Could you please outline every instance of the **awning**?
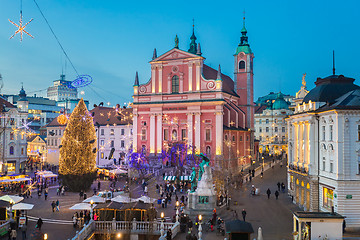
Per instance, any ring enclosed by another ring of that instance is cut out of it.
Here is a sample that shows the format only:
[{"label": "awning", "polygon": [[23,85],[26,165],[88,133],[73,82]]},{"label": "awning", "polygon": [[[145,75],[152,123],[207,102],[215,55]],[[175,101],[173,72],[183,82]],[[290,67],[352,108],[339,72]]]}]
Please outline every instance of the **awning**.
[{"label": "awning", "polygon": [[40,175],[44,178],[57,177],[58,177],[58,175],[51,173],[53,174],[46,174]]},{"label": "awning", "polygon": [[14,205],[13,205],[12,209],[15,210],[30,210],[35,206],[32,204],[22,203],[18,203]]},{"label": "awning", "polygon": [[191,177],[192,176],[180,176],[180,180],[183,181],[190,181]]},{"label": "awning", "polygon": [[168,181],[174,181],[176,178],[176,176],[164,176],[163,180]]}]

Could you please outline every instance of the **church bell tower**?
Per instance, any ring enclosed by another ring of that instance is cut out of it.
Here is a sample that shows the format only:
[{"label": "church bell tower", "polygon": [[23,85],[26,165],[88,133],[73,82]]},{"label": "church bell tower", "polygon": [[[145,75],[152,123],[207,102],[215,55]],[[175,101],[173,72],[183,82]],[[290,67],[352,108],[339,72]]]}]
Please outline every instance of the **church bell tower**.
[{"label": "church bell tower", "polygon": [[248,42],[247,31],[245,27],[245,16],[243,19],[243,27],[241,31],[242,35],[234,56],[234,81],[236,93],[240,96],[239,107],[245,112],[246,116],[246,127],[254,130],[254,112],[253,89],[253,61],[254,55],[252,52]]}]

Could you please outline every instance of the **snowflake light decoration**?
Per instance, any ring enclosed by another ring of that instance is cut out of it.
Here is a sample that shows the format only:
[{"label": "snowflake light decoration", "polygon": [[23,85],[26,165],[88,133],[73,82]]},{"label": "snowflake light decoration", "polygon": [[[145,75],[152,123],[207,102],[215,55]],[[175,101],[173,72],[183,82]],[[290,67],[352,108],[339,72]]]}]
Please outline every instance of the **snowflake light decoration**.
[{"label": "snowflake light decoration", "polygon": [[12,39],[16,34],[20,33],[20,41],[22,41],[23,37],[23,33],[26,33],[28,35],[32,38],[35,38],[32,35],[25,30],[26,26],[34,19],[30,19],[29,23],[28,21],[25,25],[23,25],[22,16],[22,12],[20,12],[20,16],[19,25],[15,23],[9,19],[8,19],[10,23],[11,23],[17,27],[18,28],[15,32],[9,39]]}]

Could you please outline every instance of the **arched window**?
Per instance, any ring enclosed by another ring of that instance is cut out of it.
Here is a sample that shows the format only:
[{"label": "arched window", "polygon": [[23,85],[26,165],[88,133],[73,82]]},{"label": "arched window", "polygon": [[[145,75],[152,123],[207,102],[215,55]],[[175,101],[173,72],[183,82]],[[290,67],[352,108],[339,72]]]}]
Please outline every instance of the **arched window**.
[{"label": "arched window", "polygon": [[176,75],[175,74],[172,78],[172,93],[179,93],[179,77]]},{"label": "arched window", "polygon": [[12,146],[11,145],[9,151],[10,149],[10,155],[14,155],[14,147]]},{"label": "arched window", "polygon": [[245,69],[245,61],[241,60],[239,63],[239,69]]}]

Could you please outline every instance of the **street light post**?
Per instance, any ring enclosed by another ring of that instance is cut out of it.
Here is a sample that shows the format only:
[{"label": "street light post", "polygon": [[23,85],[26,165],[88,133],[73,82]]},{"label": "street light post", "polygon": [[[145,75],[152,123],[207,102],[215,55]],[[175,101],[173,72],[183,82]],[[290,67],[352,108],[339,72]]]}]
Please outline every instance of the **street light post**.
[{"label": "street light post", "polygon": [[91,215],[90,213],[91,218],[92,220],[94,216],[93,215],[93,209],[94,201],[92,200],[90,201],[91,207]]},{"label": "street light post", "polygon": [[13,219],[12,208],[15,203],[13,200],[10,200],[10,219]]},{"label": "street light post", "polygon": [[199,230],[198,236],[198,240],[202,240],[202,215],[199,215],[198,219],[199,217],[199,225],[198,232]]},{"label": "street light post", "polygon": [[176,222],[179,222],[179,201],[176,201]]},{"label": "street light post", "polygon": [[160,214],[161,218],[161,223],[160,232],[162,238],[164,235],[164,212],[161,212],[161,216]]}]

